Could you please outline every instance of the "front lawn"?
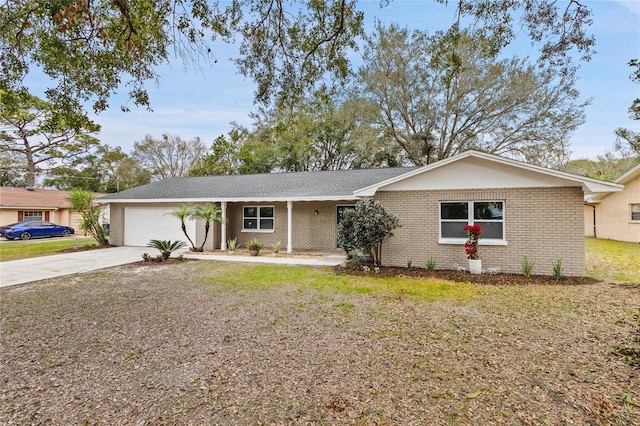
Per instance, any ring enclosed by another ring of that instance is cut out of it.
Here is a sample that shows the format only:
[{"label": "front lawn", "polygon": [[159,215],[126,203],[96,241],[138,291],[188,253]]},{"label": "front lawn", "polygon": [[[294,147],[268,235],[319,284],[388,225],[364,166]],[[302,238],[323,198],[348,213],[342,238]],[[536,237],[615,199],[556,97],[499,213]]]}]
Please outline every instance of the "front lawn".
[{"label": "front lawn", "polygon": [[15,241],[7,242],[3,241],[0,245],[0,262],[20,259],[37,257],[56,254],[63,250],[68,250],[73,248],[84,249],[97,245],[94,239],[90,237],[78,238],[72,237],[61,239],[44,239],[25,241]]},{"label": "front lawn", "polygon": [[602,239],[586,238],[586,253],[587,275],[605,281],[616,281],[640,284],[640,244],[636,243],[624,242]]},{"label": "front lawn", "polygon": [[637,286],[605,283],[578,285],[482,285],[435,280],[338,275],[323,269],[198,261],[161,265],[133,265],[0,289],[1,328],[0,375],[0,424],[385,424],[445,424],[466,425],[497,424],[640,424],[640,374],[612,349],[633,345],[640,295]]}]

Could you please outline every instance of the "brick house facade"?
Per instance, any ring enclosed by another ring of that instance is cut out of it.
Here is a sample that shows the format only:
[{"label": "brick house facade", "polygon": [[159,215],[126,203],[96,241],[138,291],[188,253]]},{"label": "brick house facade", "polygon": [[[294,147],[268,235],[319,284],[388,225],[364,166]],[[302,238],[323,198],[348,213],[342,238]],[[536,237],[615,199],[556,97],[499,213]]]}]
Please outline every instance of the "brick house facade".
[{"label": "brick house facade", "polygon": [[[484,267],[494,267],[506,272],[520,272],[523,257],[536,261],[535,274],[551,274],[553,262],[561,261],[565,275],[584,275],[585,269],[583,202],[585,194],[617,192],[622,190],[622,185],[594,180],[473,151],[468,152],[419,168],[332,171],[169,179],[107,196],[101,200],[111,203],[111,243],[117,245],[145,245],[150,238],[185,239],[170,212],[179,204],[214,204],[222,208],[224,224],[215,224],[205,246],[208,250],[226,249],[227,240],[235,238],[240,246],[255,238],[267,246],[279,241],[288,252],[311,249],[326,250],[336,249],[336,233],[340,210],[365,199],[374,199],[382,202],[388,210],[399,216],[401,226],[383,246],[382,264],[405,267],[408,260],[421,267],[431,257],[440,269],[450,269],[454,263],[466,265],[462,228],[469,223],[483,224],[485,230],[480,249]],[[202,223],[189,224],[199,244],[204,236]]]},{"label": "brick house facade", "polygon": [[[552,275],[552,262],[561,259],[565,275],[585,275],[585,249],[582,231],[582,190],[577,187],[559,187],[555,188],[501,188],[479,191],[438,191],[382,192],[375,197],[400,218],[401,227],[394,231],[394,235],[383,246],[383,261],[388,264],[403,266],[410,259],[415,266],[424,266],[428,259],[433,259],[440,268],[450,269],[454,263],[466,266],[466,255],[461,243],[439,243],[439,204],[443,201],[467,200],[472,201],[499,200],[504,202],[506,245],[483,245],[481,240],[480,253],[484,268],[495,267],[505,272],[520,273],[522,260],[525,256],[536,263],[535,273],[539,274]],[[548,209],[549,204],[558,206],[552,213]]]}]

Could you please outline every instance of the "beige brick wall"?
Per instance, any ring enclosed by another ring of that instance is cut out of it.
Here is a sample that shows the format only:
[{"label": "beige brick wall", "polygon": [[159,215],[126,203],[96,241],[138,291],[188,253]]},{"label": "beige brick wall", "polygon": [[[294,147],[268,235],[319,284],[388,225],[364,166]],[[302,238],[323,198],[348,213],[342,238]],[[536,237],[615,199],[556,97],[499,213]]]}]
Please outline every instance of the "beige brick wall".
[{"label": "beige brick wall", "polygon": [[380,192],[376,196],[389,210],[398,215],[402,226],[394,232],[394,236],[384,243],[382,263],[387,265],[406,266],[408,260],[412,260],[413,266],[424,266],[427,259],[434,258],[439,269],[450,269],[454,263],[466,266],[467,262],[463,244],[439,244],[439,201],[464,201],[505,200],[505,228],[507,246],[483,246],[481,241],[481,256],[483,268],[498,267],[504,272],[522,273],[521,264],[524,256],[535,261],[534,274],[552,275],[552,262],[561,259],[565,275],[585,275],[585,265],[583,191],[578,187],[563,187],[559,188],[530,188],[454,191],[412,191]]},{"label": "beige brick wall", "polygon": [[[242,246],[254,238],[263,243],[266,249],[276,242],[281,240],[281,249],[286,251],[287,239],[287,202],[277,203],[228,203],[227,212],[229,220],[227,224],[227,238],[237,238],[238,244]],[[330,250],[336,248],[336,215],[338,205],[353,205],[353,202],[293,202],[293,250],[313,249]],[[243,206],[275,206],[275,221],[274,232],[262,232],[242,231],[242,210]],[[317,209],[318,215],[313,214]]]},{"label": "beige brick wall", "polygon": [[[281,250],[286,250],[287,240],[287,202],[257,203],[248,202],[246,203],[227,203],[227,239],[237,238],[238,245],[241,247],[249,241],[255,238],[265,246],[264,250],[270,250],[270,246],[278,241],[281,241]],[[353,205],[355,202],[293,202],[293,250],[312,249],[332,250],[336,248],[336,209],[338,205]],[[275,221],[274,232],[260,232],[242,231],[242,210],[243,206],[275,206]],[[111,229],[110,242],[115,245],[124,245],[124,204],[111,203],[110,221]],[[215,223],[204,248],[208,250],[220,248],[221,229],[219,224]],[[174,207],[172,203],[159,203],[137,204],[133,203],[126,206],[137,207]],[[198,222],[196,226],[196,245],[201,244],[204,233],[202,223]],[[318,216],[313,213],[318,210]]]}]

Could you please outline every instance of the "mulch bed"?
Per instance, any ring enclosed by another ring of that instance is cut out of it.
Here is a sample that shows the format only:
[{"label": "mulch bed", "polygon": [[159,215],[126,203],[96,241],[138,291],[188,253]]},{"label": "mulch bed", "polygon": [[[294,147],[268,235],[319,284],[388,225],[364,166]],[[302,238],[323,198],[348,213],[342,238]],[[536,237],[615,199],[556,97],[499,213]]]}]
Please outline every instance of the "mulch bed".
[{"label": "mulch bed", "polygon": [[[333,271],[338,274],[361,276],[394,277],[425,278],[490,285],[584,285],[597,283],[601,281],[591,277],[564,276],[557,280],[553,276],[543,275],[534,275],[527,277],[521,274],[505,273],[489,274],[491,273],[473,274],[464,271],[444,270],[429,271],[424,268],[407,268],[387,266],[380,268],[378,272],[374,272],[374,268],[370,265],[368,270],[363,269],[362,264],[352,269],[341,266],[334,266]],[[172,257],[163,262],[143,260],[129,264],[133,267],[147,266],[152,267],[158,267],[170,264],[177,264],[188,261],[195,261],[199,260],[181,257]]]},{"label": "mulch bed", "polygon": [[[352,269],[339,266],[334,267],[334,272],[341,274],[356,275],[373,275],[383,277],[396,277],[429,278],[458,282],[465,282],[492,285],[527,285],[546,284],[569,285],[581,285],[597,283],[597,279],[588,277],[564,276],[557,280],[547,275],[534,275],[527,277],[521,274],[504,273],[492,274],[488,273],[478,274],[472,274],[463,271],[445,270],[439,270],[429,271],[424,268],[409,268],[386,266],[373,273],[374,268],[369,265],[369,271],[364,271],[361,264]],[[147,261],[142,260],[129,265],[136,267],[146,265],[151,267],[196,260],[179,257],[172,257],[165,262]],[[66,253],[106,248],[115,246],[93,246],[91,247],[75,247],[58,251],[62,253]],[[226,251],[212,252],[202,252],[198,253],[189,251],[190,254],[206,254],[227,255],[234,256]],[[278,256],[287,257],[322,257],[309,254],[298,255],[282,253]],[[239,255],[246,254],[239,251]]]},{"label": "mulch bed", "polygon": [[396,277],[429,278],[445,280],[457,282],[466,282],[479,284],[496,285],[527,285],[546,284],[569,285],[578,285],[593,284],[599,282],[599,280],[587,277],[567,276],[561,277],[558,281],[551,276],[543,275],[534,275],[527,277],[521,274],[504,273],[492,274],[488,273],[476,274],[472,274],[467,272],[450,270],[439,270],[429,271],[424,268],[411,268],[411,270],[406,268],[385,266],[380,268],[379,272],[374,272],[371,266],[368,271],[363,270],[362,266],[353,268],[353,269],[336,266],[333,272],[344,274],[364,276]]}]

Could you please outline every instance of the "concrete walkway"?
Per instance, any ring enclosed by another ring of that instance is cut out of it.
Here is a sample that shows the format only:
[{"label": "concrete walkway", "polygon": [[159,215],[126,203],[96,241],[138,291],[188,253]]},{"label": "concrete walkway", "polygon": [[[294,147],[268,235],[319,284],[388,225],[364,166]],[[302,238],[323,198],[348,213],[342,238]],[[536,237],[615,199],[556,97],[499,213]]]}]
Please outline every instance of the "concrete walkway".
[{"label": "concrete walkway", "polygon": [[[4,287],[68,275],[77,274],[140,261],[143,253],[156,254],[156,250],[145,247],[113,247],[103,249],[61,254],[4,262],[0,262],[0,287]],[[233,256],[201,254],[193,254],[183,251],[184,257],[195,259],[255,263],[324,266],[332,266],[337,265],[344,261],[344,256],[338,255],[331,255],[321,258],[291,257],[273,257],[269,255],[254,257],[237,255]]]}]

